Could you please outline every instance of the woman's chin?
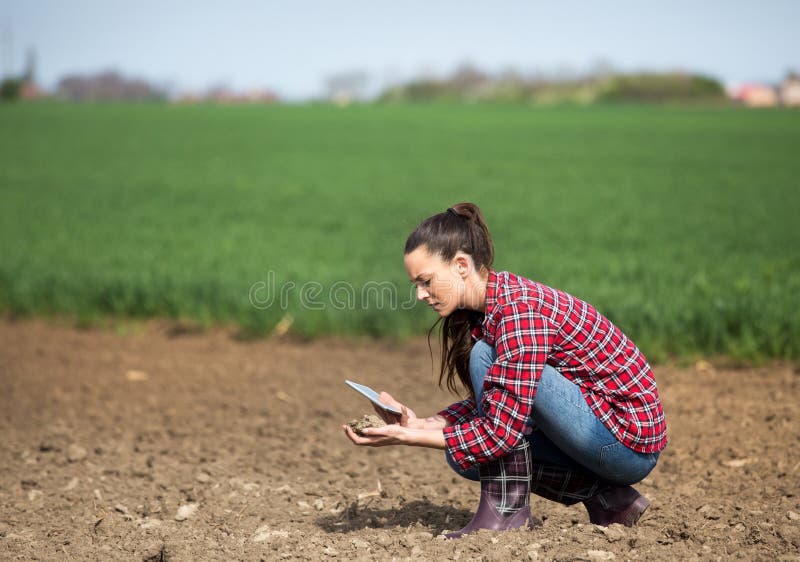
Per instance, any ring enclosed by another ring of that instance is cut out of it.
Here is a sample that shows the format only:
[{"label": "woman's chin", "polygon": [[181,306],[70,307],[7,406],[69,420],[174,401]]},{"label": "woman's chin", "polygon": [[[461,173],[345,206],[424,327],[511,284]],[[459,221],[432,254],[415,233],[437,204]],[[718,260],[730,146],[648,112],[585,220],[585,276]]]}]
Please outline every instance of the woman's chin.
[{"label": "woman's chin", "polygon": [[444,306],[441,304],[436,304],[434,305],[429,305],[431,309],[441,317],[449,316],[453,312],[449,308]]}]

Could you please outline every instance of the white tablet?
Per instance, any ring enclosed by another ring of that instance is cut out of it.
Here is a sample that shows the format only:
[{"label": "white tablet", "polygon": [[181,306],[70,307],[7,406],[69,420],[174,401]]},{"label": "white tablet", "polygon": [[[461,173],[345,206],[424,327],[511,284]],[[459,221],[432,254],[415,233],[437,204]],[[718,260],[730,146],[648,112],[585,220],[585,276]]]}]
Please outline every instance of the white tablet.
[{"label": "white tablet", "polygon": [[376,405],[382,409],[401,416],[401,411],[394,407],[384,403],[379,400],[378,393],[369,387],[349,380],[345,380],[346,384],[367,398]]}]

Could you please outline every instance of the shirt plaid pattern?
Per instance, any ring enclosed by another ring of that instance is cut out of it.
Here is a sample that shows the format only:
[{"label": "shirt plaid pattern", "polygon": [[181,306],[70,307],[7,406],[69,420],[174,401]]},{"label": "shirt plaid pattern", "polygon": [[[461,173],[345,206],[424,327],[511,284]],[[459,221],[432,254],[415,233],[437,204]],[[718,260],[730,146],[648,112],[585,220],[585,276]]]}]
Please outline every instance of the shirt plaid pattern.
[{"label": "shirt plaid pattern", "polygon": [[444,436],[453,460],[463,468],[490,461],[510,451],[522,439],[543,367],[548,364],[579,386],[590,408],[618,440],[635,451],[649,453],[660,451],[666,446],[666,424],[653,373],[644,356],[621,331],[589,304],[564,292],[508,272],[490,271],[486,292],[486,315],[472,336],[496,347],[497,359],[488,371],[481,396],[484,417],[478,417],[474,401],[470,398],[454,404],[438,413],[448,421]]},{"label": "shirt plaid pattern", "polygon": [[598,491],[602,481],[598,477],[591,474],[572,470],[561,466],[546,464],[534,461],[532,467],[531,492],[545,498],[568,506],[588,499],[594,496]]}]

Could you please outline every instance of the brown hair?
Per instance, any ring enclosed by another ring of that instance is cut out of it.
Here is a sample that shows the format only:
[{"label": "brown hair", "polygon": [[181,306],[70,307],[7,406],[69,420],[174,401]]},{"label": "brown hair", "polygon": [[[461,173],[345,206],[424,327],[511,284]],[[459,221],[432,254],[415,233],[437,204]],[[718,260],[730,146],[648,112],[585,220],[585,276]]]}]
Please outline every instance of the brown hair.
[{"label": "brown hair", "polygon": [[[408,255],[423,244],[432,255],[437,255],[445,261],[451,261],[457,252],[461,251],[471,256],[475,266],[479,271],[491,269],[494,258],[493,242],[484,218],[478,206],[472,203],[459,203],[443,212],[432,216],[423,221],[407,238],[404,253]],[[469,358],[473,343],[471,333],[474,327],[481,321],[483,314],[477,311],[458,309],[443,319],[439,318],[430,329],[428,333],[428,342],[430,348],[430,337],[437,325],[442,322],[440,333],[442,346],[439,385],[446,381],[446,387],[454,393],[458,393],[457,380],[473,395],[469,373]]]}]

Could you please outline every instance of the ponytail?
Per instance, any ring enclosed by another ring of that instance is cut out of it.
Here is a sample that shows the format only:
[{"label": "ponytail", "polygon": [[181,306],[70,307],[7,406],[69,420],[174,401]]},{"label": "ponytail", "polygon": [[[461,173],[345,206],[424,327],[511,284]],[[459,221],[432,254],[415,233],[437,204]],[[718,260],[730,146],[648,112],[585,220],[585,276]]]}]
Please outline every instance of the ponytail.
[{"label": "ponytail", "polygon": [[[459,250],[471,257],[477,270],[488,273],[493,264],[494,256],[493,242],[484,218],[478,206],[472,203],[460,203],[448,208],[445,212],[434,215],[425,220],[410,234],[406,242],[404,253],[409,254],[419,247],[424,245],[431,254],[440,256],[443,261],[451,261]],[[458,393],[458,381],[474,396],[469,374],[469,358],[473,343],[471,335],[472,331],[482,320],[484,314],[472,310],[458,309],[443,319],[439,318],[428,332],[428,343],[430,349],[430,338],[436,327],[441,321],[441,358],[439,380],[440,387],[444,383],[451,392]]]}]

